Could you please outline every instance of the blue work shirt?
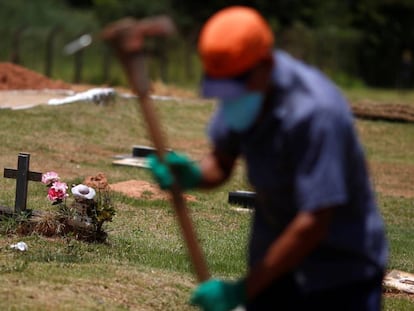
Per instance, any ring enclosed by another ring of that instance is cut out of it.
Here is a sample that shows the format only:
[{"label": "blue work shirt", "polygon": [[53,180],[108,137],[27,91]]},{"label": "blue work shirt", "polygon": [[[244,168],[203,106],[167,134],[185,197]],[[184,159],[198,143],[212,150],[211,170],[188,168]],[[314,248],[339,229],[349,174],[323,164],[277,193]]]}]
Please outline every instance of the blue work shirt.
[{"label": "blue work shirt", "polygon": [[270,98],[272,107],[254,127],[242,133],[237,133],[228,129],[219,109],[210,121],[208,132],[211,140],[217,150],[225,154],[244,157],[247,165],[248,178],[257,193],[257,203],[255,208],[249,252],[249,263],[251,267],[264,256],[272,242],[278,237],[299,212],[334,207],[334,215],[327,237],[293,272],[298,285],[305,291],[321,290],[356,281],[367,279],[384,272],[388,255],[383,222],[378,210],[368,174],[363,150],[355,132],[352,114],[346,101],[335,85],[318,70],[295,59],[285,52],[277,50],[274,54],[275,65],[272,74],[272,82],[274,90]]}]

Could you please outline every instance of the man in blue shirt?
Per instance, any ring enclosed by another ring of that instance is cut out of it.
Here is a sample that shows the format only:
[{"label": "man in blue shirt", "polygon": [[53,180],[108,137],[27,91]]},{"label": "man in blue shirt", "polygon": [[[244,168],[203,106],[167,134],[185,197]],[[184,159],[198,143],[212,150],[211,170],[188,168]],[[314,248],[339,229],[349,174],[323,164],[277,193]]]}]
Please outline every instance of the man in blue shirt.
[{"label": "man in blue shirt", "polygon": [[200,284],[192,295],[191,302],[206,310],[229,310],[244,304],[248,310],[274,310],[284,306],[291,310],[381,310],[381,286],[387,260],[387,249],[382,219],[379,214],[371,187],[362,148],[356,134],[350,109],[337,87],[318,70],[297,60],[281,50],[272,51],[274,39],[269,26],[259,14],[251,8],[236,6],[221,10],[209,19],[200,33],[199,50],[205,73],[202,86],[203,96],[219,98],[219,105],[209,124],[209,136],[214,147],[200,164],[194,164],[186,156],[170,153],[163,164],[154,155],[149,160],[152,172],[163,189],[170,187],[172,178],[168,166],[174,167],[178,182],[186,189],[198,187],[211,188],[229,179],[237,157],[244,157],[247,165],[248,178],[257,193],[257,198],[249,247],[249,269],[246,276],[236,281],[212,279]]}]

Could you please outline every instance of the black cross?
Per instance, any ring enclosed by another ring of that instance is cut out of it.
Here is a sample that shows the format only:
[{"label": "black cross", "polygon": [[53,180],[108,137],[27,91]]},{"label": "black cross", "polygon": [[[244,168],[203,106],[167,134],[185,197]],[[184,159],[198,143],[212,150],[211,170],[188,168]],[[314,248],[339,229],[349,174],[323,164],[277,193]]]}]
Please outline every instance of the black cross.
[{"label": "black cross", "polygon": [[4,171],[4,177],[16,179],[16,184],[15,207],[15,213],[19,213],[26,210],[27,198],[28,185],[28,181],[35,181],[40,182],[42,179],[42,173],[29,171],[30,154],[26,153],[19,153],[18,158],[17,170],[13,169],[5,168]]}]

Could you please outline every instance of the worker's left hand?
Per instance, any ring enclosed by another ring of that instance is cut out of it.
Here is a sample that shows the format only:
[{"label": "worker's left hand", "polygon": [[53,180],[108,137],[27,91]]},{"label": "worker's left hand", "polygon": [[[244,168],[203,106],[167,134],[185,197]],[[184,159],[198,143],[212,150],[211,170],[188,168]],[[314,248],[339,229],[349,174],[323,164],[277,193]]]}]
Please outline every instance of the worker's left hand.
[{"label": "worker's left hand", "polygon": [[227,311],[232,310],[238,306],[243,305],[246,301],[246,289],[245,280],[243,279],[233,282],[215,279],[211,279],[200,284],[193,293],[190,299],[190,303],[199,307],[205,311]]}]

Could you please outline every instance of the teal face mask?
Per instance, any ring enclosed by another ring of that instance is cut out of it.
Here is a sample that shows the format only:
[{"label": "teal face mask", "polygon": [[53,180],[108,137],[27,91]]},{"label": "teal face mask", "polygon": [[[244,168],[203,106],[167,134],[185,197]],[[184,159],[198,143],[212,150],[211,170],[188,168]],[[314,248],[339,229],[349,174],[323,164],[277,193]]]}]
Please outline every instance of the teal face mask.
[{"label": "teal face mask", "polygon": [[261,92],[250,92],[236,99],[232,100],[226,100],[222,101],[221,106],[223,113],[224,119],[228,126],[233,130],[237,132],[242,132],[248,129],[253,125],[257,118],[261,110],[263,104],[264,96]]}]

